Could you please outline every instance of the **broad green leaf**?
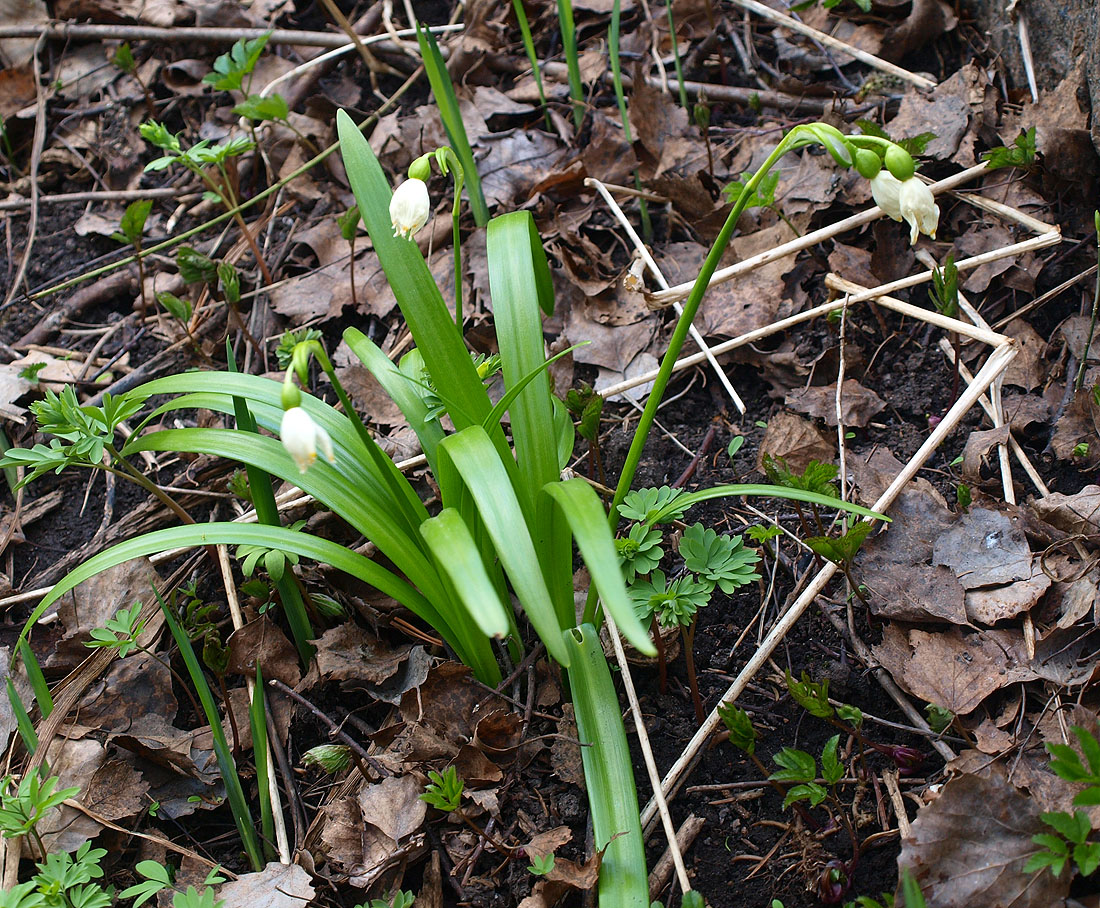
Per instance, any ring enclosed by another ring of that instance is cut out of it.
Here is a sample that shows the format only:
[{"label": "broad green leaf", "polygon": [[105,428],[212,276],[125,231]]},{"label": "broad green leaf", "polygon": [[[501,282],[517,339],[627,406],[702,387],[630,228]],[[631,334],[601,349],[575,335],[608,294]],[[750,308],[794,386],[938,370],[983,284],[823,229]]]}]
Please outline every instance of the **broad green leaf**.
[{"label": "broad green leaf", "polygon": [[773,756],[773,761],[783,768],[773,773],[769,778],[773,780],[784,782],[812,782],[816,777],[816,763],[813,757],[804,751],[789,747],[785,747]]},{"label": "broad green leaf", "polygon": [[563,637],[569,652],[569,682],[573,696],[596,849],[604,849],[599,879],[599,903],[602,908],[648,908],[649,902],[644,846],[640,825],[636,785],[616,692],[596,629],[590,624],[564,632]]}]

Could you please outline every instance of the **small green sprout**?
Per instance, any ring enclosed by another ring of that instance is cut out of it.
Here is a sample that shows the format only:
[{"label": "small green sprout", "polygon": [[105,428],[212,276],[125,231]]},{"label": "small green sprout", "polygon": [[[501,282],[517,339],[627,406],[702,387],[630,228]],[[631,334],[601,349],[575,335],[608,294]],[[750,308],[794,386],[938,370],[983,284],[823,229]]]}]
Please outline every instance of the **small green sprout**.
[{"label": "small green sprout", "polygon": [[733,435],[727,449],[727,453],[732,461],[733,458],[743,446],[745,441],[745,436],[741,435]]},{"label": "small green sprout", "polygon": [[1083,458],[1088,456],[1090,448],[1089,442],[1082,442],[1075,445],[1072,451],[1072,456],[1075,458]]},{"label": "small green sprout", "polygon": [[92,639],[83,644],[90,648],[112,647],[117,649],[119,658],[124,658],[139,646],[137,639],[145,627],[147,621],[139,617],[143,606],[140,602],[135,602],[130,609],[121,608],[114,617],[107,620],[103,628],[95,628],[90,633]]},{"label": "small green sprout", "polygon": [[760,578],[752,567],[761,560],[759,554],[744,546],[742,536],[719,535],[713,529],[705,528],[701,522],[685,529],[680,542],[679,551],[684,560],[685,568],[705,579],[712,587],[716,584],[725,594],[732,594],[740,587]]},{"label": "small green sprout", "polygon": [[1031,127],[1018,135],[1011,146],[998,146],[980,154],[981,159],[987,162],[987,166],[990,170],[1008,167],[1028,167],[1034,162],[1036,154],[1036,127]]},{"label": "small green sprout", "polygon": [[953,723],[955,716],[951,710],[930,703],[925,706],[926,719],[931,729],[938,734],[943,732]]},{"label": "small green sprout", "polygon": [[537,876],[543,876],[549,873],[553,870],[555,862],[555,857],[553,853],[543,856],[535,855],[531,857],[531,863],[528,868],[529,872]]},{"label": "small green sprout", "polygon": [[665,552],[660,545],[663,539],[663,533],[655,527],[650,527],[643,523],[635,523],[630,527],[627,536],[615,540],[616,548],[624,573],[624,578],[628,584],[633,583],[637,575],[649,574],[660,562]]},{"label": "small green sprout", "polygon": [[685,509],[664,513],[683,493],[682,489],[663,486],[659,488],[646,488],[630,491],[619,506],[621,517],[641,523],[650,524],[657,522],[670,522],[682,518]]},{"label": "small green sprout", "polygon": [[464,782],[459,778],[455,767],[449,765],[442,774],[432,769],[428,774],[430,781],[424,792],[420,795],[420,799],[442,811],[450,813],[459,808],[464,787]]}]

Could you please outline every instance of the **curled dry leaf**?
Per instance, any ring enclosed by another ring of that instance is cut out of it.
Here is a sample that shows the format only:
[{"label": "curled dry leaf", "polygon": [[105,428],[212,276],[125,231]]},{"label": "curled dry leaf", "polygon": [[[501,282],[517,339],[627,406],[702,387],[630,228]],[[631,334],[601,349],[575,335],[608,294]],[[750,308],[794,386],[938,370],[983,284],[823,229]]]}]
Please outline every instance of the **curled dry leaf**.
[{"label": "curled dry leaf", "polygon": [[969,908],[980,905],[990,908],[1048,908],[1059,903],[1068,891],[1071,873],[1057,878],[1047,871],[1025,874],[1024,865],[1036,848],[1030,837],[1048,830],[1040,820],[1036,803],[1008,782],[999,771],[984,777],[965,775],[948,782],[937,799],[919,811],[908,838],[904,839],[898,867],[912,871],[929,905],[938,908]]},{"label": "curled dry leaf", "polygon": [[769,422],[758,453],[757,469],[762,469],[763,455],[768,454],[776,458],[783,458],[791,469],[801,473],[813,459],[826,464],[833,459],[835,452],[832,439],[828,438],[810,421],[785,411],[780,411]]},{"label": "curled dry leaf", "polygon": [[1100,485],[1087,485],[1078,492],[1070,495],[1055,493],[1031,503],[1030,508],[1040,519],[1065,532],[1086,535],[1096,534],[1100,528]]},{"label": "curled dry leaf", "polygon": [[218,898],[224,901],[223,908],[303,908],[311,902],[315,894],[310,875],[304,868],[296,864],[273,863],[267,864],[263,870],[257,873],[248,873],[222,885],[218,892]]}]

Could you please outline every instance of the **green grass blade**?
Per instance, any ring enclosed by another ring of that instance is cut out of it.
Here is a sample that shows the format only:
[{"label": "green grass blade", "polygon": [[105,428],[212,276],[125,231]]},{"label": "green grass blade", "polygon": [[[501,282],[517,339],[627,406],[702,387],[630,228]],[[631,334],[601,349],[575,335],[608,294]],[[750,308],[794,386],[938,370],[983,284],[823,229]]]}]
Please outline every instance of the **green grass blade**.
[{"label": "green grass blade", "polygon": [[599,908],[649,908],[648,884],[635,781],[617,696],[596,629],[590,623],[563,633],[563,637],[570,652],[569,682],[573,698],[596,849],[605,849],[599,875]]},{"label": "green grass blade", "polygon": [[265,704],[265,692],[261,667],[257,662],[255,685],[249,711],[249,719],[253,745],[253,752],[256,770],[256,781],[261,813],[261,827],[265,857],[270,861],[275,859],[275,851],[272,843],[275,837],[272,805],[270,793],[270,776],[268,770],[268,753],[267,722]]},{"label": "green grass blade", "polygon": [[558,477],[557,452],[547,441],[555,437],[549,376],[543,367],[546,362],[545,346],[539,309],[551,314],[553,307],[553,288],[547,261],[531,215],[528,211],[517,211],[495,218],[489,223],[486,241],[494,319],[506,386],[514,387],[534,372],[529,382],[509,406],[512,434],[526,512],[532,515],[538,490]]},{"label": "green grass blade", "polygon": [[447,574],[480,630],[488,636],[502,638],[511,630],[508,614],[497,590],[487,572],[479,550],[465,522],[455,508],[446,508],[421,526],[421,533],[431,548],[441,569]]},{"label": "green grass blade", "polygon": [[404,238],[394,237],[388,211],[391,194],[390,185],[367,141],[346,113],[338,111],[337,121],[344,163],[366,228],[406,322],[437,386],[446,388],[450,396],[459,402],[462,412],[450,414],[457,429],[480,423],[491,410],[491,402],[442,296],[417,246]]},{"label": "green grass blade", "polygon": [[853,503],[818,493],[774,485],[758,484],[731,484],[717,486],[679,496],[655,518],[653,522],[659,522],[678,511],[704,501],[725,497],[771,497],[799,501],[837,510],[841,510],[890,523],[889,517]]},{"label": "green grass blade", "polygon": [[[608,34],[609,59],[617,105],[624,131],[624,138],[628,145],[633,145],[632,134],[622,80],[620,48],[621,0],[614,0]],[[646,199],[639,197],[638,202],[643,230],[643,236],[647,243],[652,239],[652,224],[650,219]],[[635,187],[640,193],[643,189],[638,171],[634,169],[633,174]]]},{"label": "green grass blade", "polygon": [[185,664],[211,730],[213,747],[237,829],[253,869],[258,873],[265,866],[253,823],[251,813],[242,787],[233,756],[225,736],[220,714],[208,683],[192,647],[191,642],[168,605],[157,592],[157,596],[167,623]]},{"label": "green grass blade", "polygon": [[521,31],[522,39],[527,57],[532,68],[533,74],[541,104],[543,108],[547,128],[552,130],[552,124],[549,115],[547,101],[542,81],[539,62],[535,48],[532,34],[527,16],[521,0],[512,0],[515,14]]},{"label": "green grass blade", "polygon": [[364,366],[374,377],[392,400],[396,403],[420,442],[422,450],[433,472],[436,459],[436,450],[444,435],[439,419],[425,420],[428,409],[416,387],[402,371],[369,338],[356,328],[350,326],[343,335],[345,341]]},{"label": "green grass blade", "polygon": [[[12,680],[9,676],[6,680],[7,684],[7,694],[17,725],[19,733],[28,754],[32,755],[36,752],[39,742],[34,726],[24,705],[16,690]],[[42,769],[43,776],[48,775],[49,769],[44,765]]]},{"label": "green grass blade", "polygon": [[[606,609],[614,619],[620,630],[633,646],[645,655],[656,656],[656,649],[646,628],[637,616],[627,594],[621,566],[607,522],[606,515],[597,495],[587,483],[578,478],[563,482],[548,483],[543,490],[561,511],[568,523],[579,550]],[[564,562],[571,580],[571,560]]]},{"label": "green grass blade", "polygon": [[[520,379],[517,384],[510,386],[498,402],[494,405],[493,409],[481,426],[487,431],[502,419],[512,402],[539,373],[548,369],[557,360],[571,353],[581,346],[586,346],[590,342],[586,341],[570,347],[547,359],[539,366]],[[554,404],[554,398],[551,398],[551,404]]]},{"label": "green grass blade", "polygon": [[570,92],[573,104],[573,116],[575,127],[579,131],[583,123],[584,111],[584,91],[580,71],[573,9],[571,0],[558,0],[558,14],[564,55],[566,59]]},{"label": "green grass blade", "polygon": [[17,647],[20,658],[24,666],[43,719],[47,719],[53,710],[53,700],[39,663],[29,644],[25,639],[19,638]]},{"label": "green grass blade", "polygon": [[416,22],[417,37],[423,64],[450,144],[461,164],[471,210],[476,226],[483,227],[488,223],[489,215],[474,157],[461,115],[458,102],[450,76],[434,35]]},{"label": "green grass blade", "polygon": [[90,558],[57,582],[28,618],[20,634],[25,638],[44,612],[59,598],[85,580],[109,568],[133,559],[177,548],[187,548],[211,545],[257,545],[289,552],[329,565],[359,579],[400,602],[437,630],[454,646],[448,623],[425,596],[400,577],[366,557],[328,540],[284,528],[238,523],[223,522],[190,525],[157,530],[118,544]]},{"label": "green grass blade", "polygon": [[437,477],[445,505],[454,506],[468,496],[472,499],[514,590],[535,630],[546,645],[548,652],[563,665],[567,664],[568,652],[561,639],[562,627],[544,578],[539,558],[521,506],[499,455],[485,431],[479,427],[471,427],[446,438],[440,446],[440,469]]},{"label": "green grass blade", "polygon": [[672,3],[670,1],[666,7],[674,60],[674,67],[677,78],[681,107],[691,113],[686,92],[682,67],[673,13]]}]

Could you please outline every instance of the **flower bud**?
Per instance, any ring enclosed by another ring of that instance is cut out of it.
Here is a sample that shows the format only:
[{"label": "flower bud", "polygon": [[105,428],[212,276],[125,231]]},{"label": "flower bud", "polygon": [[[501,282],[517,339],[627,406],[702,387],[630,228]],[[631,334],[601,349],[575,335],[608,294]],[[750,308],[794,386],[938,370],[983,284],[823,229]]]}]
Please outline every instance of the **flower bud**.
[{"label": "flower bud", "polygon": [[865,179],[872,180],[882,171],[882,159],[873,151],[869,149],[856,149],[854,157],[854,164],[856,169]]},{"label": "flower bud", "polygon": [[331,441],[326,431],[314,422],[311,416],[301,407],[293,407],[285,411],[281,423],[280,434],[283,445],[297,465],[300,473],[304,473],[316,460],[318,448],[330,464],[336,461]]},{"label": "flower bud", "polygon": [[411,239],[425,225],[430,212],[430,200],[426,184],[422,179],[410,178],[403,183],[394,191],[390,204],[389,210],[395,235]]},{"label": "flower bud", "polygon": [[899,145],[891,144],[887,149],[884,159],[885,166],[895,178],[903,182],[911,178],[915,172],[915,164],[911,155]]},{"label": "flower bud", "polygon": [[345,745],[323,744],[314,747],[302,755],[302,762],[304,766],[317,766],[326,772],[332,773],[341,771],[349,765],[351,756],[350,747]]},{"label": "flower bud", "polygon": [[408,177],[412,179],[416,179],[427,182],[431,174],[431,154],[425,154],[414,160],[408,169]]}]

